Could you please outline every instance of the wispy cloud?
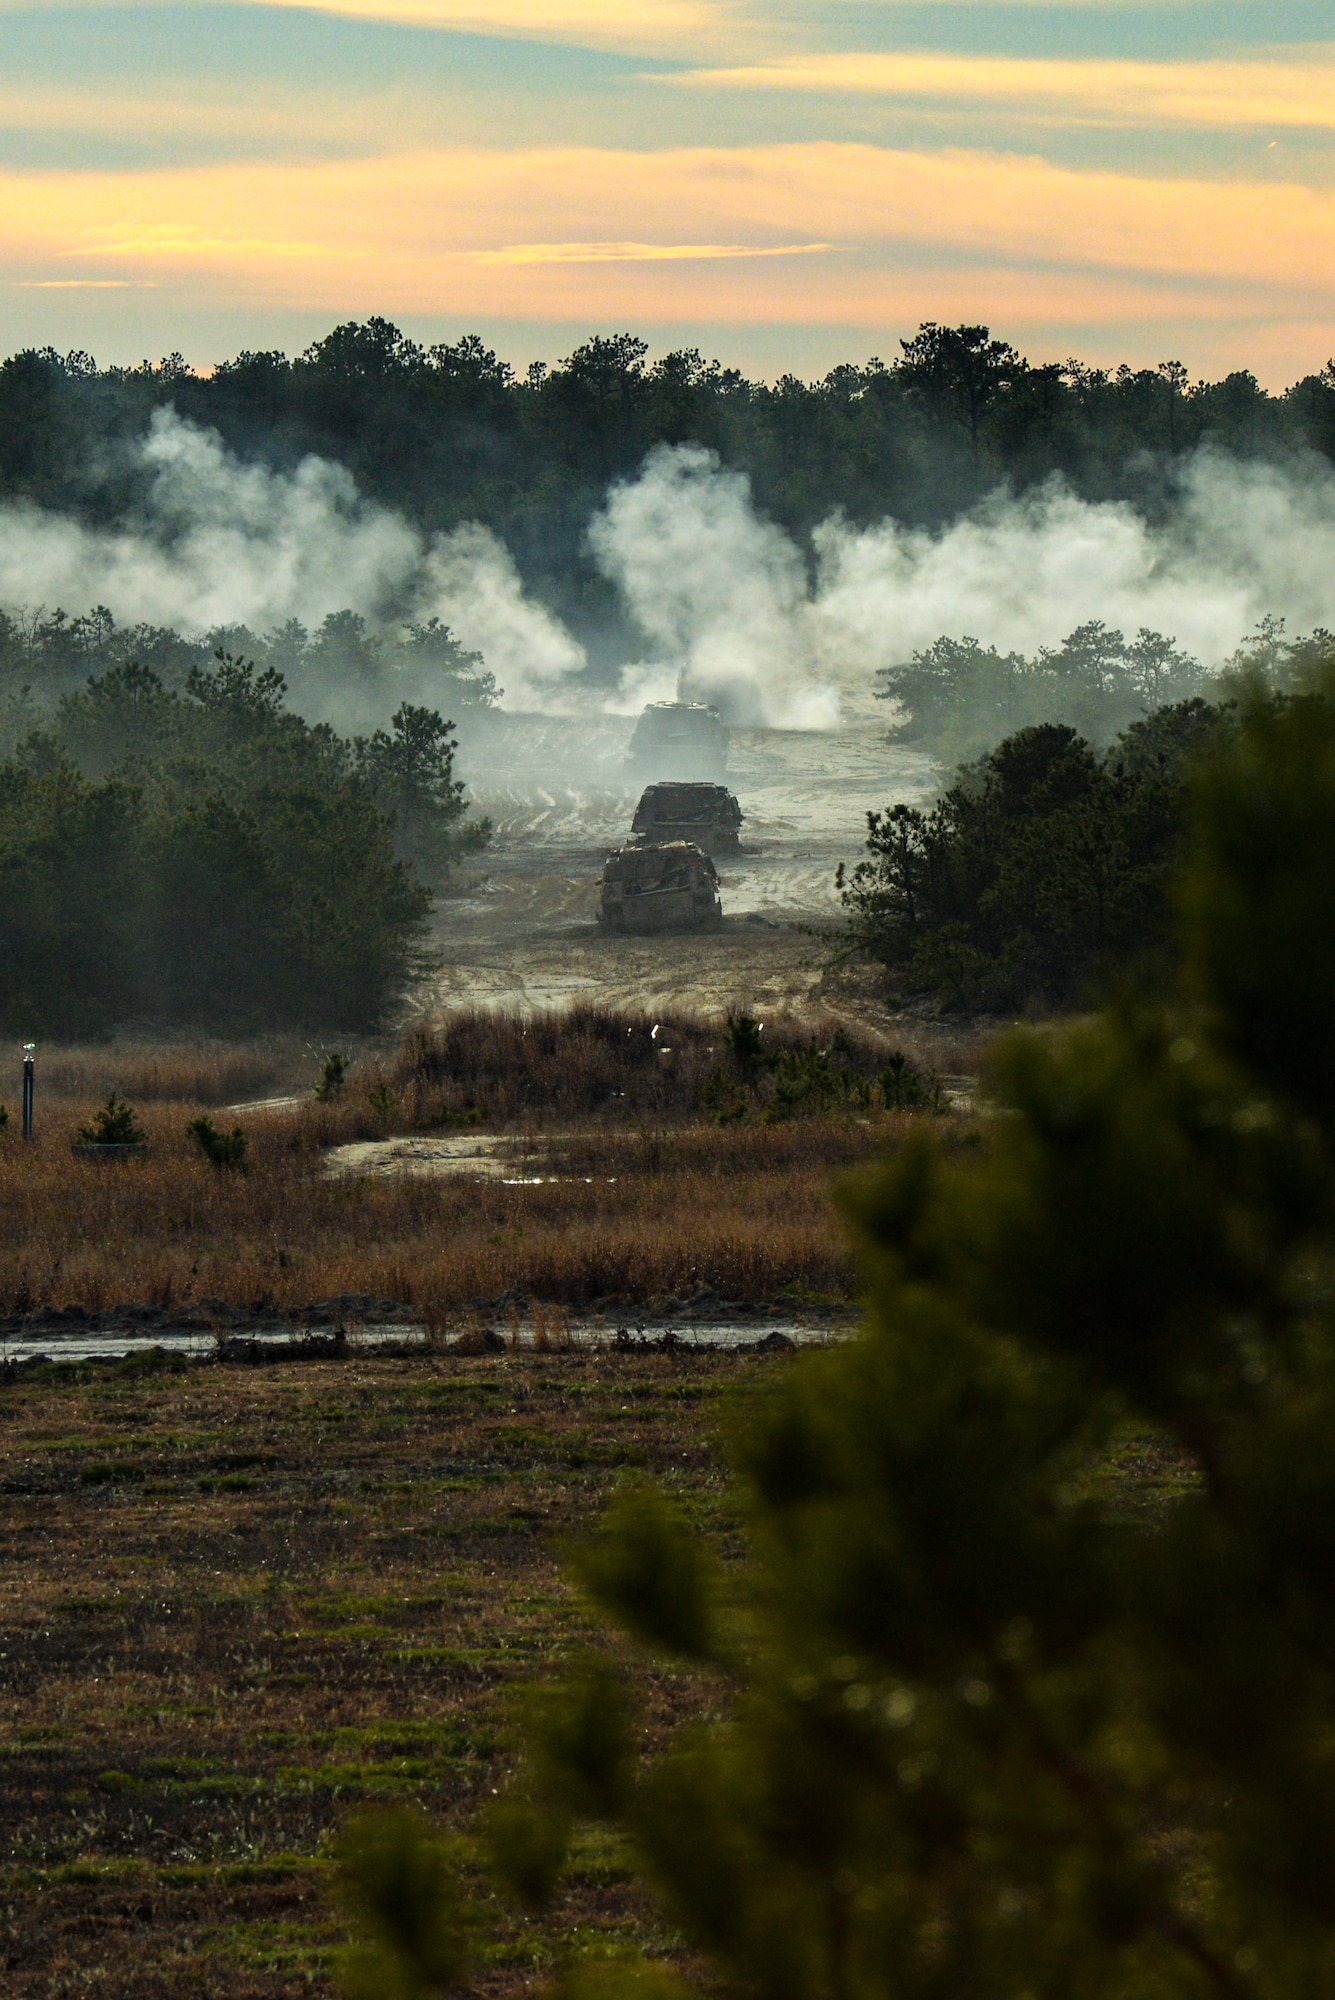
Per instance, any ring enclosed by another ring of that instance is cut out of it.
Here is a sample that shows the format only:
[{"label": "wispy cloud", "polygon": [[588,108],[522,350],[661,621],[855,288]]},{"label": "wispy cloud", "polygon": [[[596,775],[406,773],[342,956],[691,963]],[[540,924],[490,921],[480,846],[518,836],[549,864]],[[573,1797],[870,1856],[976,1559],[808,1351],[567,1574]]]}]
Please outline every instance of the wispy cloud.
[{"label": "wispy cloud", "polygon": [[278,0],[278,4],[309,7],[356,18],[649,54],[668,54],[697,60],[703,51],[736,52],[756,38],[746,22],[749,11],[735,0]]},{"label": "wispy cloud", "polygon": [[99,290],[156,289],[156,281],[148,280],[101,279],[81,279],[16,280],[17,289],[34,290]]},{"label": "wispy cloud", "polygon": [[1159,62],[1104,60],[1047,60],[906,53],[821,53],[738,67],[700,69],[659,76],[656,80],[672,88],[873,95],[895,100],[979,105],[1038,120],[1210,128],[1335,129],[1335,44],[1282,60]]},{"label": "wispy cloud", "polygon": [[496,249],[471,253],[472,262],[484,265],[511,266],[561,264],[635,263],[805,256],[827,252],[832,246],[823,242],[769,246],[714,244],[657,244],[620,241],[510,244]]},{"label": "wispy cloud", "polygon": [[62,253],[71,257],[142,258],[168,262],[248,264],[337,258],[342,246],[335,240],[289,240],[266,234],[211,233],[185,221],[153,223],[137,228],[114,227]]},{"label": "wispy cloud", "polygon": [[675,302],[674,317],[715,313],[747,298],[745,314],[865,322],[883,313],[887,285],[900,300],[915,292],[934,315],[926,270],[971,267],[979,317],[996,274],[1016,273],[1014,290],[1059,278],[1071,287],[1132,286],[1251,301],[1250,310],[1335,314],[1335,192],[1289,183],[1084,171],[1014,154],[821,143],[632,151],[591,148],[425,150],[374,159],[220,164],[205,169],[69,174],[0,173],[0,268],[45,278],[55,260],[78,259],[80,276],[112,261],[114,277],[185,275],[214,294],[331,308],[562,316],[642,308],[653,271]]}]

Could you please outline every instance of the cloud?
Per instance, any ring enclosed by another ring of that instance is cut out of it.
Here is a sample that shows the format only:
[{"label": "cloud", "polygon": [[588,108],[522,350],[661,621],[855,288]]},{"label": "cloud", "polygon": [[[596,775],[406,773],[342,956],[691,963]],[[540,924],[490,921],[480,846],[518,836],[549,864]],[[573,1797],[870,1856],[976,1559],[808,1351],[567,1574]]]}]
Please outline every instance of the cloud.
[{"label": "cloud", "polygon": [[742,9],[720,0],[564,0],[279,0],[279,4],[302,6],[361,19],[527,39],[646,54],[698,54],[702,47],[737,46],[743,32]]},{"label": "cloud", "polygon": [[[655,326],[672,342],[716,340],[719,326],[839,328],[840,359],[861,328],[873,352],[922,319],[987,321],[1047,359],[1093,347],[1090,360],[1162,359],[1157,324],[1192,368],[1251,368],[1277,388],[1321,366],[1335,345],[1335,191],[1288,182],[1082,171],[1019,155],[823,142],[638,151],[595,147],[421,149],[380,158],[224,163],[190,169],[67,173],[0,171],[0,282],[110,277],[160,284],[177,313],[302,314],[321,319],[423,315],[454,329],[506,320]],[[762,249],[820,243],[823,253],[780,255],[571,259],[565,245]],[[76,345],[100,345],[92,316],[74,331]],[[506,253],[561,245],[554,262]],[[165,320],[164,345],[179,339]]]},{"label": "cloud", "polygon": [[[190,278],[201,295],[332,309],[576,317],[631,306],[664,317],[765,317],[875,324],[894,300],[920,299],[931,317],[934,274],[968,264],[977,318],[997,298],[1030,286],[1105,287],[1082,317],[1103,319],[1143,312],[1150,290],[1202,302],[1213,317],[1335,317],[1335,191],[1296,184],[1082,171],[1012,154],[822,142],[638,151],[583,147],[421,150],[377,159],[218,164],[205,169],[105,174],[0,171],[0,268],[22,277],[59,277],[59,261],[78,256],[85,276],[102,256],[120,268],[106,275]],[[818,260],[801,257],[481,264],[477,257],[535,244],[771,247],[828,243]]]},{"label": "cloud", "polygon": [[472,253],[474,263],[498,265],[567,264],[711,260],[820,254],[831,249],[828,243],[770,246],[619,243],[543,243],[506,245],[497,250]]},{"label": "cloud", "polygon": [[1211,60],[1164,62],[1115,60],[1048,60],[925,53],[813,53],[745,67],[701,69],[658,76],[657,81],[672,88],[873,95],[902,101],[987,106],[1021,120],[1218,129],[1335,129],[1335,47],[1297,52],[1287,60]]}]

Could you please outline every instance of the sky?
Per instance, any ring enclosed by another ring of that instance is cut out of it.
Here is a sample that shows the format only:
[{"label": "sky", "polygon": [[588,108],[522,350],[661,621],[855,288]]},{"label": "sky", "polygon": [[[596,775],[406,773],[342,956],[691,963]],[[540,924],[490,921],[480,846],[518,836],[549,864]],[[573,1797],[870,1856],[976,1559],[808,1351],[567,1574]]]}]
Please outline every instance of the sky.
[{"label": "sky", "polygon": [[509,361],[558,360],[590,332],[639,331],[655,352],[692,345],[754,374],[819,376],[841,362],[893,357],[921,320],[983,322],[1034,359],[1145,366],[1180,358],[1195,377],[1248,368],[1275,389],[1319,368],[1335,353],[1335,0],[372,0],[85,0],[0,6],[0,352],[45,343],[122,363],[179,351],[200,368],[243,349],[298,351],[340,321],[380,313],[423,341],[479,332]]}]

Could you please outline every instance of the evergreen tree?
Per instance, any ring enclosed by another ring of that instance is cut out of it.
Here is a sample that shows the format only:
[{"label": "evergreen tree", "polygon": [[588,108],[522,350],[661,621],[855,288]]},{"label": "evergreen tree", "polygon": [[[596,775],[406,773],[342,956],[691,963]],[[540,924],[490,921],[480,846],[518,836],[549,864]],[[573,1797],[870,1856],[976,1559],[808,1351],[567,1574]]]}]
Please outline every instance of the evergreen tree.
[{"label": "evergreen tree", "polygon": [[[90,1033],[129,1018],[235,1027],[370,1027],[421,967],[430,893],[395,849],[396,807],[381,808],[359,766],[358,752],[324,726],[312,728],[286,708],[284,678],[274,669],[221,654],[210,669],[192,667],[178,690],[135,662],[114,668],[61,700],[49,731],[31,735],[0,773],[0,946],[8,974],[0,998],[0,1022],[22,1032]],[[414,767],[425,833],[468,845],[461,789],[450,779],[448,726],[427,710],[404,710],[419,756]]]},{"label": "evergreen tree", "polygon": [[[589,1817],[625,1828],[642,1869],[721,1989],[777,2000],[1096,2000],[1317,2000],[1335,1978],[1335,881],[1335,692],[1280,704],[1252,695],[1195,779],[1181,898],[1182,991],[1171,1010],[1127,1003],[1098,1019],[1007,1039],[989,1079],[997,1113],[977,1154],[945,1156],[928,1133],[850,1198],[868,1254],[868,1322],[860,1338],[794,1362],[736,1418],[735,1465],[747,1554],[725,1568],[653,1491],[629,1489],[580,1566],[585,1587],[619,1625],[623,1641],[534,1712],[523,1779],[492,1827],[500,1876],[535,1907],[552,1892],[573,1822]],[[715,1676],[708,1718],[647,1757],[627,1646]],[[439,1991],[449,1968],[394,1990]]]},{"label": "evergreen tree", "polygon": [[951,1005],[1049,1007],[1083,1001],[1097,981],[1136,970],[1144,977],[1171,957],[1169,884],[1183,829],[1187,759],[1229,723],[1228,714],[1195,699],[1161,711],[1130,727],[1102,759],[1067,725],[1043,724],[1023,728],[960,772],[935,807],[925,811],[901,804],[868,816],[867,859],[837,878],[855,948],[884,963],[896,985],[909,992],[933,991]]},{"label": "evergreen tree", "polygon": [[453,777],[453,757],[458,745],[449,733],[455,725],[428,708],[404,703],[393,716],[391,733],[381,730],[355,744],[356,763],[376,803],[395,828],[397,852],[425,880],[439,885],[447,880],[454,863],[466,853],[478,851],[491,838],[490,822],[484,819],[465,824],[467,809],[464,785]]}]

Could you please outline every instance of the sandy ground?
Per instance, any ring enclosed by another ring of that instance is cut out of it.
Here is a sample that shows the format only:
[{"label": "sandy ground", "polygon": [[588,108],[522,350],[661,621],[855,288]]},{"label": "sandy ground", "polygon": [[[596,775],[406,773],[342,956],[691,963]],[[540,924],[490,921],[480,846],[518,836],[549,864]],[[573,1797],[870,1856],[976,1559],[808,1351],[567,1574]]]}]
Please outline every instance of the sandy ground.
[{"label": "sandy ground", "polygon": [[[738,1004],[800,1012],[828,1011],[833,995],[821,984],[831,945],[819,935],[841,918],[833,883],[836,866],[860,858],[867,810],[931,798],[938,784],[937,768],[926,755],[891,745],[881,717],[833,732],[735,731],[727,777],[746,814],[742,854],[719,865],[724,917],[722,929],[653,937],[604,937],[595,921],[602,864],[608,850],[627,838],[638,793],[623,783],[621,766],[632,723],[622,718],[553,719],[518,716],[495,719],[484,738],[466,744],[459,763],[473,799],[495,824],[494,841],[457,896],[441,901],[436,919],[442,970],[420,1001],[424,1012],[462,1003],[542,1008],[593,996],[614,1004],[718,1010]],[[833,1011],[863,1012],[857,998],[841,994]]]}]

